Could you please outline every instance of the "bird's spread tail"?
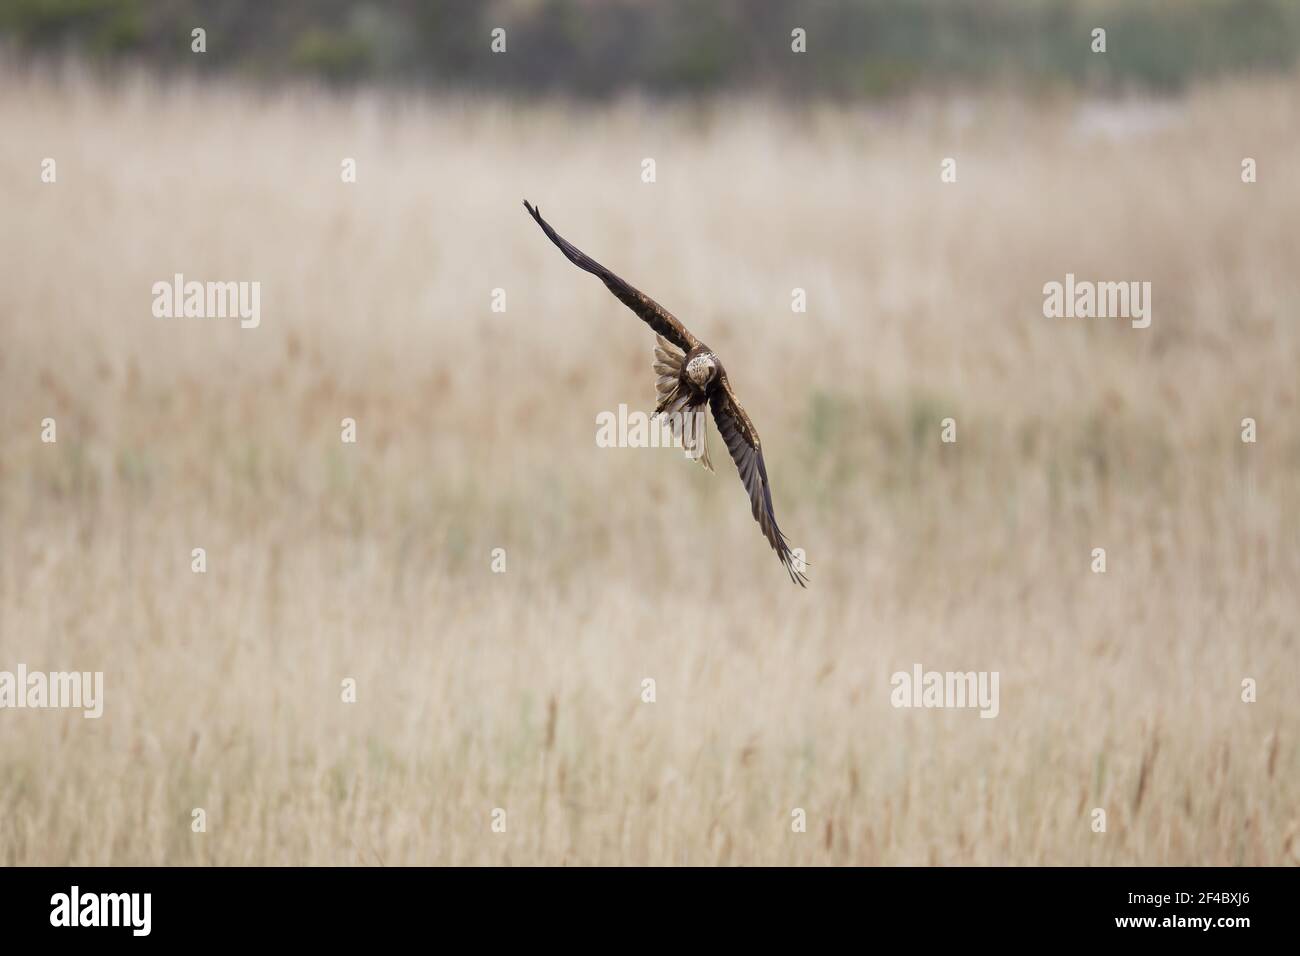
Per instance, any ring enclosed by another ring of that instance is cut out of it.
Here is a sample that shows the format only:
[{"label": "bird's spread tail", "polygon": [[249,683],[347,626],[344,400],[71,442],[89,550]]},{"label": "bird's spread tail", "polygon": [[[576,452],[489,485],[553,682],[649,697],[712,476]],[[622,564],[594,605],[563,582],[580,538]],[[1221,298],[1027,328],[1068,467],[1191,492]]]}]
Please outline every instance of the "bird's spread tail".
[{"label": "bird's spread tail", "polygon": [[686,456],[697,460],[709,473],[715,471],[709,456],[707,437],[707,417],[700,407],[690,406],[691,393],[680,384],[684,355],[662,336],[657,336],[653,369],[656,374],[657,403],[654,416],[666,415],[674,437],[680,440]]}]

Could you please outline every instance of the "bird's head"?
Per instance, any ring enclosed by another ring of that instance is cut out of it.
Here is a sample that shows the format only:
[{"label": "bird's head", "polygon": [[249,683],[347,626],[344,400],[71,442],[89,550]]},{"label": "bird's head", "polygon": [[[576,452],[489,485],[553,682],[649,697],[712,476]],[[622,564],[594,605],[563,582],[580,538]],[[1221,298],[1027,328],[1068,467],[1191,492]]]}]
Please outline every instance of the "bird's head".
[{"label": "bird's head", "polygon": [[697,388],[704,388],[718,375],[718,366],[716,361],[711,355],[701,354],[690,359],[686,368],[686,375]]}]

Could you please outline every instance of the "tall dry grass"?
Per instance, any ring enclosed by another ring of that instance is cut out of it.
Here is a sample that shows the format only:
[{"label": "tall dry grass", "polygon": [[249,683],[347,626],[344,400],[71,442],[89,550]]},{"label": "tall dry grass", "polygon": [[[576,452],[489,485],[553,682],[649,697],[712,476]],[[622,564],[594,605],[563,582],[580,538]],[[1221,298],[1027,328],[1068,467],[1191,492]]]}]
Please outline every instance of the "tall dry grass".
[{"label": "tall dry grass", "polygon": [[[671,863],[1278,864],[1300,860],[1296,610],[1300,536],[1296,231],[1296,82],[1209,88],[1170,105],[920,101],[887,110],[783,110],[745,101],[669,108],[631,101],[607,110],[157,85],[7,71],[0,86],[4,228],[0,229],[0,668],[104,670],[106,714],[0,711],[0,862],[7,864]],[[812,561],[811,590],[793,588],[761,538],[730,463],[710,477],[672,451],[595,448],[598,411],[652,406],[651,335],[595,281],[567,265],[521,209],[531,198],[565,235],[667,305],[720,353],[763,438],[781,524]],[[173,275],[262,282],[262,327],[150,316],[152,283]],[[1041,288],[1064,276],[1153,282],[1154,325],[1043,319]],[[919,661],[928,669],[1000,671],[1000,714],[891,708],[889,676]],[[942,157],[958,158],[958,183],[939,183]],[[1258,159],[1259,183],[1240,182],[1242,156]],[[359,183],[340,183],[341,158],[357,158]],[[1107,548],[1109,573],[1090,573],[1091,548]],[[807,289],[808,314],[791,314],[791,288]],[[957,419],[958,443],[940,445],[942,418]],[[209,572],[190,573],[191,548],[207,549]],[[342,418],[358,420],[358,444],[340,443]],[[1245,416],[1259,421],[1258,444],[1238,440]],[[38,181],[45,156],[57,159],[58,184]],[[58,420],[57,444],[39,442],[45,416]],[[490,573],[491,549],[506,548],[507,573]],[[639,182],[644,156],[656,158],[658,182]],[[808,833],[791,832],[792,809],[807,810]],[[190,832],[194,807],[207,810],[208,832]],[[1094,807],[1108,810],[1107,833],[1091,831]],[[355,705],[339,700],[347,677],[359,682]],[[1246,677],[1258,681],[1258,702],[1241,702]],[[641,702],[642,679],[656,680],[657,702]],[[509,311],[489,311],[499,286]]]}]

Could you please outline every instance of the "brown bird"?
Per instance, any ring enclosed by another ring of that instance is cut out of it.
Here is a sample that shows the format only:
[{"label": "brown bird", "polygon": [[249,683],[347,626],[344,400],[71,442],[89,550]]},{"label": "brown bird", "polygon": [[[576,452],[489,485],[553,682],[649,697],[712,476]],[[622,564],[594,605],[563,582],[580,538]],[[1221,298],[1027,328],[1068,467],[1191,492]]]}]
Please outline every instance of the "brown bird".
[{"label": "brown bird", "polygon": [[[702,407],[707,404],[750,498],[752,514],[793,581],[806,588],[805,563],[792,552],[774,517],[770,485],[757,431],[736,398],[726,372],[717,355],[663,307],[564,240],[541,216],[539,210],[525,200],[523,204],[545,233],[573,264],[601,279],[610,291],[658,334],[653,369],[658,375],[656,386],[659,400],[654,414],[668,416],[674,432],[682,438],[684,449],[712,473],[707,447],[707,426],[702,417]],[[700,426],[692,430],[687,423],[693,418]]]}]

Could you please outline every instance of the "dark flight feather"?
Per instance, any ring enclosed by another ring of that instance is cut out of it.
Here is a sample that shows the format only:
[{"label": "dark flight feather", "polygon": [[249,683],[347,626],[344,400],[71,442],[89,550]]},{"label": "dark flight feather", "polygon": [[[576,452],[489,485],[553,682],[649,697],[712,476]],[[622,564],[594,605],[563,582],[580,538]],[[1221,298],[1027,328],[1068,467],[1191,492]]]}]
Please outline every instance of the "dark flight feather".
[{"label": "dark flight feather", "polygon": [[613,294],[652,328],[683,351],[688,352],[700,344],[698,339],[688,331],[678,319],[660,305],[603,266],[586,255],[558,234],[540,215],[540,211],[525,200],[523,204],[548,237],[574,265],[600,278]]},{"label": "dark flight feather", "polygon": [[807,579],[802,568],[797,566],[797,561],[775,519],[770,485],[757,431],[737,400],[723,371],[719,385],[710,398],[710,405],[720,434],[726,444],[750,499],[752,514],[792,580],[805,588]]}]

